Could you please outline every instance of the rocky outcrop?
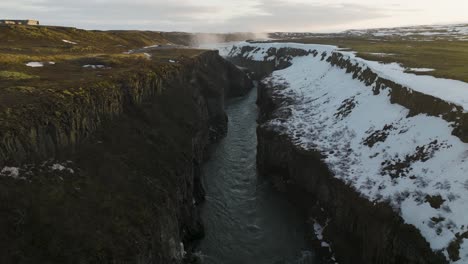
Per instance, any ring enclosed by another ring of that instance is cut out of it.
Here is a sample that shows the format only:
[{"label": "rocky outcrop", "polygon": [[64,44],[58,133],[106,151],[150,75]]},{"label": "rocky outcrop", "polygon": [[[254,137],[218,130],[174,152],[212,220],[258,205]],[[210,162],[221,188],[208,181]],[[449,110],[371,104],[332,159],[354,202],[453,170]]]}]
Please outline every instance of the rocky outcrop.
[{"label": "rocky outcrop", "polygon": [[30,108],[14,109],[2,115],[0,159],[13,175],[0,177],[0,263],[181,263],[192,240],[204,235],[196,206],[203,198],[204,192],[200,182],[200,166],[206,158],[206,149],[209,144],[226,133],[227,118],[224,109],[224,98],[245,94],[253,85],[244,73],[211,50],[176,64],[134,69],[118,78],[95,83],[92,87],[78,89],[44,99],[41,103]]}]

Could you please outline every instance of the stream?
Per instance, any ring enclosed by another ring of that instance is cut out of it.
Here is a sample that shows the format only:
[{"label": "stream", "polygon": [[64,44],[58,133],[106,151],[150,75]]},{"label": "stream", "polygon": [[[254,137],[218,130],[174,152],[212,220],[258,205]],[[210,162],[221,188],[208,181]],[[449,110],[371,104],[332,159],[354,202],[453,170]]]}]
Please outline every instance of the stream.
[{"label": "stream", "polygon": [[203,179],[206,192],[206,201],[201,207],[201,213],[205,226],[206,236],[200,243],[197,250],[204,264],[317,264],[314,253],[307,248],[304,218],[287,199],[283,194],[275,190],[271,183],[267,180],[257,176],[256,163],[256,120],[258,113],[256,106],[256,89],[252,89],[248,96],[228,101],[226,110],[229,117],[229,127],[227,137],[213,147],[211,151],[211,158],[203,167]]}]

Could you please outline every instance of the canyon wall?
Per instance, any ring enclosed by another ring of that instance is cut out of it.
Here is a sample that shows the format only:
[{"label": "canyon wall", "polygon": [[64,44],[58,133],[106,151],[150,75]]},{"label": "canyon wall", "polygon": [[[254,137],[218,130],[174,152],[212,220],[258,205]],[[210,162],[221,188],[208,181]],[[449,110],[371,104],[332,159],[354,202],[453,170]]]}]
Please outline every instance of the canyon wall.
[{"label": "canyon wall", "polygon": [[[259,85],[258,102],[260,109],[259,125],[257,130],[258,138],[258,167],[261,174],[272,178],[279,189],[288,193],[291,198],[307,215],[310,222],[311,234],[316,233],[316,244],[318,248],[322,247],[321,253],[340,263],[389,263],[446,263],[460,260],[460,245],[464,235],[459,232],[447,248],[446,256],[442,251],[434,250],[416,226],[407,223],[391,202],[370,200],[351,184],[338,178],[334,171],[326,164],[325,159],[342,149],[331,149],[327,153],[313,147],[305,148],[298,143],[313,128],[305,125],[294,133],[287,132],[294,107],[287,107],[303,100],[315,101],[321,98],[304,98],[303,94],[295,98],[285,91],[289,84],[278,77],[273,84],[269,78]],[[398,104],[408,109],[407,119],[421,114],[440,118],[452,123],[452,134],[466,143],[466,114],[462,107],[435,97],[411,89],[381,76],[369,68],[357,63],[337,52],[322,52],[311,48],[279,47],[273,44],[269,49],[267,44],[253,44],[244,46],[234,47],[230,54],[230,59],[237,64],[257,72],[257,78],[261,79],[274,71],[285,69],[290,66],[295,58],[308,56],[308,59],[321,61],[326,69],[338,68],[369,89],[376,97],[381,93],[387,94],[391,104]],[[338,122],[352,112],[355,105],[345,99],[334,115]],[[369,142],[371,147],[375,144],[385,144],[388,134],[382,137],[374,136],[374,142]],[[393,168],[400,174],[404,168],[397,165]],[[317,119],[320,119],[320,103],[317,103]],[[426,196],[426,202],[433,204],[430,196]],[[291,78],[309,78],[305,75]],[[328,93],[325,89],[322,94],[325,98]],[[333,132],[321,131],[326,135]],[[324,75],[316,80],[324,79]],[[323,104],[329,103],[324,99]],[[375,111],[369,107],[368,111]],[[314,129],[323,129],[319,126]]]},{"label": "canyon wall", "polygon": [[252,86],[251,80],[239,69],[223,59],[214,51],[207,51],[174,65],[133,69],[127,74],[114,79],[109,79],[60,95],[44,98],[39,104],[2,113],[0,161],[4,167],[0,181],[0,263],[182,263],[190,249],[190,242],[203,236],[203,228],[195,206],[205,198],[200,179],[200,168],[206,157],[207,146],[225,134],[228,120],[224,110],[225,98],[244,95]]},{"label": "canyon wall", "polygon": [[[419,233],[415,227],[404,223],[400,216],[394,212],[391,206],[383,203],[376,204],[364,198],[349,186],[338,179],[334,178],[333,174],[323,162],[323,155],[318,151],[305,150],[296,146],[291,138],[265,125],[265,124],[282,103],[283,98],[272,98],[269,88],[263,86],[259,91],[259,105],[262,118],[257,131],[258,137],[258,150],[257,159],[259,171],[262,175],[272,178],[281,189],[286,191],[291,198],[308,216],[310,220],[326,227],[324,235],[332,244],[333,251],[336,255],[338,262],[351,264],[358,263],[380,264],[413,263],[417,264],[430,263],[446,263],[444,257],[433,253],[429,245]],[[316,247],[321,248],[321,241],[316,241]],[[327,249],[321,252],[326,255],[330,254]]]}]

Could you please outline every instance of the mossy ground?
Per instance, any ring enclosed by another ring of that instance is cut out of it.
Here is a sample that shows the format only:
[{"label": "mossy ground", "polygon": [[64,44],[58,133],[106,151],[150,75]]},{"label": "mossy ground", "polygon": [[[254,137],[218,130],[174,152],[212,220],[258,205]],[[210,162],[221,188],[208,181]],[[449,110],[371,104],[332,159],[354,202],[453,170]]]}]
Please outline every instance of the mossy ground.
[{"label": "mossy ground", "polygon": [[[412,68],[430,68],[435,70],[431,72],[415,73],[420,74],[431,75],[436,77],[452,79],[468,82],[468,41],[462,41],[451,38],[441,39],[426,41],[422,35],[419,39],[408,39],[397,37],[388,37],[384,38],[372,37],[356,37],[336,36],[334,37],[312,37],[310,38],[283,40],[289,42],[323,44],[334,45],[356,51],[358,56],[365,59],[387,63],[395,62],[400,63],[405,67]],[[377,54],[384,53],[385,55]]]},{"label": "mossy ground", "polygon": [[[151,58],[141,53],[131,54],[125,54],[130,50],[152,45],[165,45],[173,42],[176,38],[183,39],[184,35],[180,36],[176,34],[141,31],[89,31],[72,28],[59,27],[15,26],[0,26],[0,121],[0,131],[6,120],[10,120],[10,124],[22,119],[22,114],[26,114],[24,109],[40,111],[45,101],[56,101],[61,104],[65,101],[103,87],[111,87],[117,82],[141,72],[154,72],[164,74],[165,70],[177,68],[186,60],[198,55],[204,51],[191,49],[165,49],[149,51]],[[45,62],[43,67],[29,67],[25,65],[30,62]],[[83,68],[84,65],[105,65],[102,69]],[[19,109],[23,109],[20,114],[11,114]],[[73,42],[77,44],[66,43],[62,40]],[[172,37],[172,41],[168,40],[168,36]]]}]

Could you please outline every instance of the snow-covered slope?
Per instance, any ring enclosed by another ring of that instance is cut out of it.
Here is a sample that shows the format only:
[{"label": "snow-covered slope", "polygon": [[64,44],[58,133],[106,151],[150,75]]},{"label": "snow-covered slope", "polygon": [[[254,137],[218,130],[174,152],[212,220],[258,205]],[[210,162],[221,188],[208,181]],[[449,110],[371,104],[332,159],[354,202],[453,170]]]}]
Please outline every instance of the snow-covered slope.
[{"label": "snow-covered slope", "polygon": [[427,41],[441,39],[448,39],[466,41],[468,40],[468,24],[450,24],[448,25],[433,25],[413,26],[390,28],[358,29],[347,30],[339,33],[323,33],[301,32],[278,32],[270,33],[269,36],[273,39],[289,39],[289,40],[305,38],[344,38],[348,37],[381,38],[393,38],[411,40]]},{"label": "snow-covered slope", "polygon": [[435,37],[453,37],[462,40],[468,40],[468,24],[454,24],[452,25],[439,25],[417,26],[408,27],[388,28],[373,29],[361,30],[349,30],[344,32],[345,34],[357,36],[362,36],[387,37],[391,36],[406,37],[414,36]]},{"label": "snow-covered slope", "polygon": [[[434,251],[440,251],[454,264],[468,263],[468,145],[452,134],[453,125],[440,117],[423,114],[410,115],[410,109],[391,102],[390,87],[377,87],[376,83],[366,84],[342,67],[334,66],[330,62],[331,55],[338,53],[360,69],[368,68],[382,77],[402,85],[409,89],[451,102],[458,106],[452,111],[468,111],[468,83],[404,73],[404,69],[396,64],[385,65],[356,58],[353,53],[339,51],[336,47],[322,45],[261,43],[257,44],[244,43],[233,48],[229,56],[242,56],[247,59],[257,61],[275,61],[279,59],[267,51],[272,48],[290,48],[307,50],[310,55],[287,58],[293,64],[285,69],[276,71],[264,80],[273,90],[273,95],[287,98],[279,111],[287,114],[270,121],[267,125],[276,130],[286,134],[299,146],[305,149],[318,150],[325,155],[324,161],[335,176],[351,186],[363,196],[376,203],[387,202],[401,215],[405,222],[418,228]],[[453,248],[459,249],[459,254],[454,253]],[[244,45],[254,48],[242,49]]]}]

